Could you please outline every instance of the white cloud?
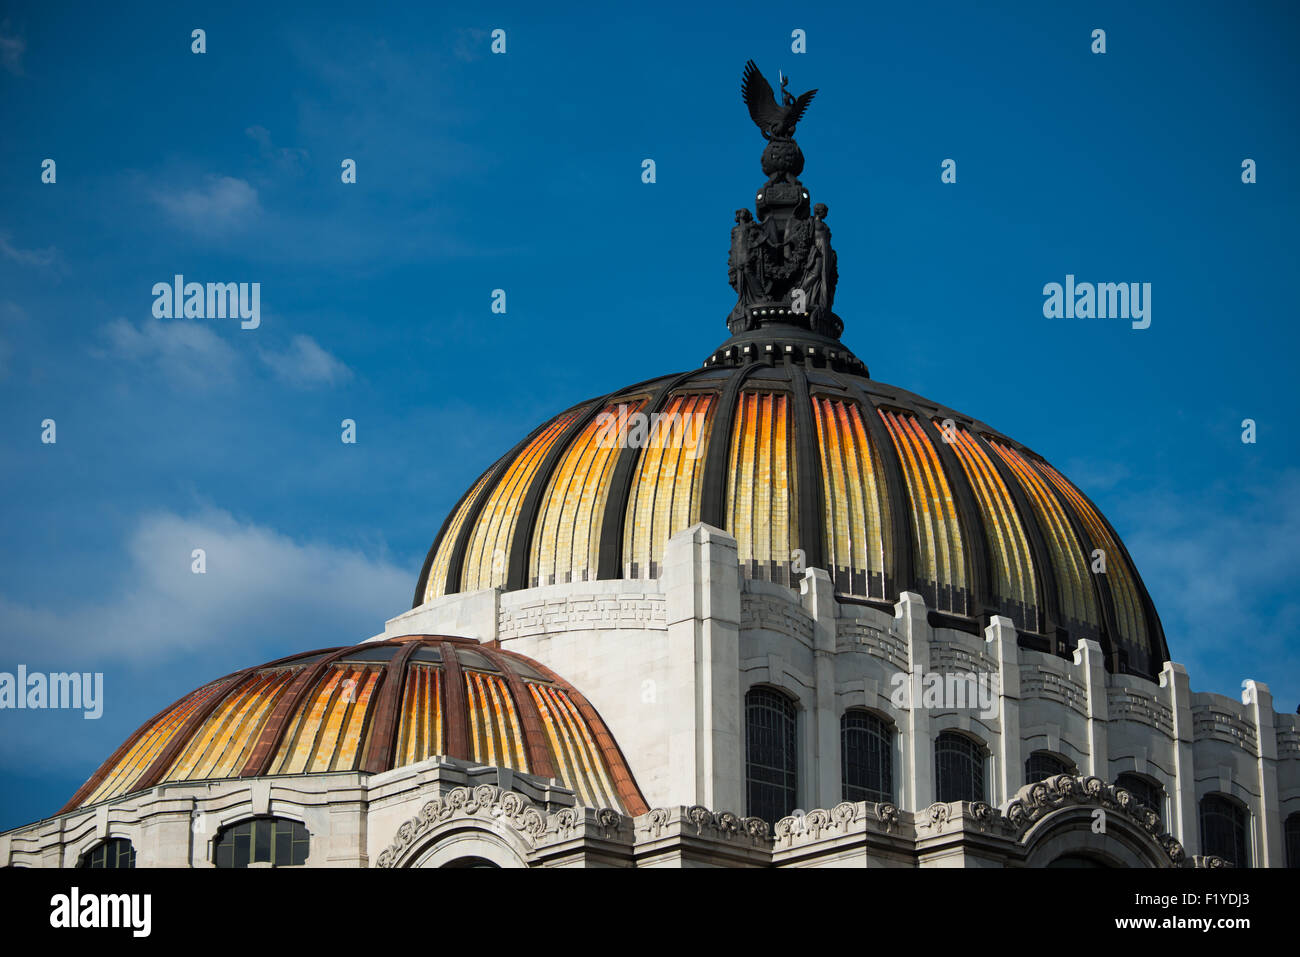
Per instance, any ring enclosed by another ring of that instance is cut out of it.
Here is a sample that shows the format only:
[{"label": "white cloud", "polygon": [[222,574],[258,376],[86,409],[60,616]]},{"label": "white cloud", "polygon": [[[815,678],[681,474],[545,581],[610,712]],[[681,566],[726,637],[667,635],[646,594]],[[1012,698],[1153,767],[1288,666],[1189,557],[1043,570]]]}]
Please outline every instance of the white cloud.
[{"label": "white cloud", "polygon": [[353,373],[347,366],[324,349],[312,337],[305,335],[295,335],[292,339],[289,348],[281,352],[259,349],[259,357],[281,380],[292,386],[306,388],[322,385],[331,385],[351,379]]},{"label": "white cloud", "polygon": [[199,390],[228,382],[233,378],[240,359],[234,348],[201,321],[177,320],[164,322],[156,319],[146,320],[137,326],[121,318],[108,324],[104,332],[109,357],[141,364],[156,369],[178,388],[189,390]]},{"label": "white cloud", "polygon": [[227,232],[245,227],[261,213],[256,189],[245,180],[226,176],[209,176],[202,187],[153,189],[152,199],[179,224],[198,233],[210,234]]},{"label": "white cloud", "polygon": [[[299,542],[265,526],[241,522],[223,510],[209,508],[188,517],[164,510],[141,517],[124,548],[127,587],[119,594],[102,602],[36,607],[0,595],[0,648],[39,647],[44,658],[65,661],[65,667],[88,671],[97,662],[141,661],[155,667],[197,649],[221,644],[225,649],[285,643],[302,650],[359,642],[382,630],[384,620],[408,607],[415,576],[385,559],[328,544]],[[193,574],[191,552],[200,547],[206,552],[206,574]]]}]

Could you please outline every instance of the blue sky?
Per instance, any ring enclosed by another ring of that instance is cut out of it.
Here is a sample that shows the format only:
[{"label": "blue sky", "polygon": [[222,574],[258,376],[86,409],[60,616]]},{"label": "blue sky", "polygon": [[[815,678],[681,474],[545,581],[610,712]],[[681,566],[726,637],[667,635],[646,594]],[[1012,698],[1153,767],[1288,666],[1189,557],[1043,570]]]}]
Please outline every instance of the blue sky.
[{"label": "blue sky", "polygon": [[[841,272],[836,308],[873,375],[979,417],[1030,446],[1071,476],[1112,520],[1135,558],[1195,690],[1238,695],[1243,677],[1268,682],[1280,712],[1300,704],[1299,453],[1290,430],[1300,394],[1296,370],[1297,34],[1294,5],[1221,3],[794,5],[591,7],[544,14],[528,3],[396,11],[335,4],[96,8],[19,2],[0,9],[0,669],[104,671],[106,702],[100,721],[58,712],[0,712],[0,829],[50,815],[143,719],[209,678],[280,655],[367,638],[409,604],[423,557],[447,510],[480,471],[543,418],[596,393],[698,364],[725,336],[727,231],[760,184],[761,141],[738,98],[745,59],[820,91],[798,131],[813,200],[828,203]],[[194,280],[261,282],[262,326],[246,332],[233,320],[153,321],[151,286],[178,273]],[[1042,287],[1070,273],[1082,280],[1151,282],[1152,324],[1044,318]],[[208,574],[189,574],[193,547],[208,551]],[[506,29],[507,54],[489,54],[490,32]],[[357,421],[357,444],[340,443],[341,419]],[[193,28],[207,30],[207,54],[189,52]],[[339,182],[344,157],[357,160],[357,184]],[[1241,443],[1241,420],[1258,421],[1258,443]],[[44,418],[57,421],[57,445],[39,442]],[[957,160],[957,184],[939,182],[943,159]],[[490,312],[492,289],[507,290],[507,314]],[[1107,53],[1090,53],[1092,29],[1106,29]],[[44,158],[57,160],[57,183],[39,182]],[[657,183],[641,183],[642,159],[656,160]],[[794,28],[807,31],[807,53],[790,52]],[[1258,183],[1240,182],[1246,157],[1258,163]]]}]

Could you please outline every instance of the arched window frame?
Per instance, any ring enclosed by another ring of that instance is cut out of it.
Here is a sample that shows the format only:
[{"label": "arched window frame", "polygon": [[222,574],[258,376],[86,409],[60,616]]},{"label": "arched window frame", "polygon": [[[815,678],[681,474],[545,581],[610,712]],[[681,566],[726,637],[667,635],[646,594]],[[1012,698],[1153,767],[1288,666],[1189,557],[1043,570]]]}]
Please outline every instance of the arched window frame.
[{"label": "arched window frame", "polygon": [[[1251,867],[1251,814],[1246,805],[1236,798],[1220,792],[1210,792],[1201,797],[1198,808],[1198,814],[1202,854],[1220,857],[1238,867]],[[1226,828],[1231,828],[1231,834],[1224,833]]]},{"label": "arched window frame", "polygon": [[134,869],[136,865],[136,853],[132,842],[127,838],[118,836],[105,839],[97,842],[80,855],[76,867],[80,869]]},{"label": "arched window frame", "polygon": [[[293,818],[273,815],[259,815],[230,822],[221,827],[212,842],[212,864],[219,868],[246,868],[252,863],[266,863],[273,867],[304,866],[310,855],[311,834],[304,822]],[[248,844],[246,849],[240,848],[240,838],[247,836]],[[265,837],[266,858],[262,856],[263,833]],[[247,827],[247,835],[238,833]]]},{"label": "arched window frame", "polygon": [[[989,752],[984,742],[973,736],[956,729],[946,729],[938,734],[934,741],[935,766],[934,792],[937,801],[947,803],[955,800],[988,802],[988,776],[987,759]],[[959,785],[970,785],[969,789]]]},{"label": "arched window frame", "polygon": [[1059,753],[1041,749],[1031,752],[1025,762],[1025,784],[1032,784],[1037,783],[1059,774],[1077,774],[1077,768],[1075,763]]},{"label": "arched window frame", "polygon": [[798,805],[800,757],[799,740],[799,704],[796,698],[784,690],[770,685],[755,685],[745,692],[745,782],[747,815],[761,818],[771,823],[791,813]]},{"label": "arched window frame", "polygon": [[[850,707],[841,714],[840,728],[841,780],[842,799],[846,801],[871,801],[879,803],[895,803],[894,765],[897,728],[888,716],[864,707]],[[876,774],[872,774],[869,767],[864,769],[865,781],[851,781],[850,777],[856,777],[851,759],[852,734],[866,735],[868,744],[873,741],[879,745],[878,753],[880,766]],[[859,724],[865,720],[865,727]]]}]

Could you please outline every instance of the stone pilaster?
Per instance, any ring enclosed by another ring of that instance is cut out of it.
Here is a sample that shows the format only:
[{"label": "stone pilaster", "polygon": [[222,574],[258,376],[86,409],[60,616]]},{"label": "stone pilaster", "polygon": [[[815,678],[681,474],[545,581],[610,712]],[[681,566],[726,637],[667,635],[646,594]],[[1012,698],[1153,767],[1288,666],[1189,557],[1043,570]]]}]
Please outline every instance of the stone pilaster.
[{"label": "stone pilaster", "polygon": [[1020,716],[1020,679],[1019,652],[1014,622],[1003,616],[993,616],[985,631],[985,639],[992,647],[992,654],[998,665],[998,715],[1000,734],[996,781],[998,793],[991,795],[991,803],[999,806],[1005,804],[1020,787],[1023,762]]},{"label": "stone pilaster", "polygon": [[669,788],[672,802],[718,808],[744,807],[744,771],[739,651],[740,579],[736,540],[725,531],[700,523],[671,537],[665,550],[662,582],[664,591],[669,653]]},{"label": "stone pilaster", "polygon": [[835,698],[835,669],[836,635],[834,586],[827,571],[820,569],[808,569],[799,585],[804,609],[813,619],[814,675],[816,702],[815,728],[816,752],[815,758],[816,778],[810,785],[811,805],[819,807],[833,807],[843,799],[840,740],[840,719]]},{"label": "stone pilaster", "polygon": [[914,692],[921,676],[929,671],[932,634],[924,601],[920,595],[912,592],[903,592],[895,606],[895,626],[908,648],[909,675],[906,716],[904,720],[907,738],[904,753],[905,758],[903,798],[907,809],[915,811],[927,807],[935,801],[934,758],[930,713],[924,708]]},{"label": "stone pilaster", "polygon": [[1098,642],[1088,639],[1080,639],[1077,644],[1073,657],[1074,665],[1080,669],[1079,677],[1086,690],[1088,715],[1087,727],[1088,773],[1111,783],[1107,726],[1109,718],[1108,695],[1103,653]]},{"label": "stone pilaster", "polygon": [[1174,765],[1176,791],[1171,796],[1171,831],[1182,844],[1189,858],[1200,854],[1198,809],[1196,802],[1194,744],[1190,683],[1186,670],[1181,664],[1166,662],[1160,676],[1160,685],[1166,696],[1166,703],[1172,711],[1175,738]]},{"label": "stone pilaster", "polygon": [[1257,762],[1259,805],[1257,816],[1260,841],[1258,867],[1285,867],[1277,773],[1277,741],[1272,697],[1267,684],[1248,679],[1243,686],[1242,701],[1247,707],[1248,718],[1254,726],[1258,743]]}]

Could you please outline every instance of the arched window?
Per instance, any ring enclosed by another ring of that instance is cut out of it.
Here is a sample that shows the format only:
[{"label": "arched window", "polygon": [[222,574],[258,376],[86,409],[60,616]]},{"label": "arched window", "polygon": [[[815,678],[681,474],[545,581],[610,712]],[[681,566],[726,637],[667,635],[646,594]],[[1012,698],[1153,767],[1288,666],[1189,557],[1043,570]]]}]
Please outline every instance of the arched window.
[{"label": "arched window", "polygon": [[750,690],[746,695],[746,771],[748,814],[773,823],[795,810],[797,788],[796,706],[788,697],[773,689],[758,687]]},{"label": "arched window", "polygon": [[985,801],[984,751],[977,742],[963,734],[947,731],[939,735],[935,742],[936,800],[940,802],[965,801]]},{"label": "arched window", "polygon": [[1200,802],[1200,823],[1202,854],[1217,856],[1239,867],[1249,867],[1249,852],[1247,842],[1247,811],[1238,801],[1221,794],[1207,794]]},{"label": "arched window", "polygon": [[444,868],[463,869],[475,868],[499,869],[499,865],[485,858],[477,856],[468,856],[455,859],[441,866]]},{"label": "arched window", "polygon": [[1157,814],[1163,827],[1164,790],[1158,783],[1144,776],[1131,772],[1126,772],[1119,775],[1115,781],[1118,786],[1127,790]]},{"label": "arched window", "polygon": [[851,801],[893,802],[892,760],[893,754],[891,729],[887,722],[878,716],[861,709],[850,709],[843,714],[841,720],[841,755],[843,800]]},{"label": "arched window", "polygon": [[1300,813],[1293,813],[1285,820],[1285,839],[1287,868],[1300,868]]},{"label": "arched window", "polygon": [[310,840],[308,829],[300,822],[274,817],[258,817],[224,828],[218,833],[214,847],[214,863],[219,868],[246,868],[251,863],[267,863],[275,867],[304,865],[308,856]]},{"label": "arched window", "polygon": [[136,868],[135,852],[132,843],[126,838],[113,838],[101,842],[80,856],[77,867],[82,868],[108,868],[115,869]]},{"label": "arched window", "polygon": [[1075,774],[1075,765],[1060,756],[1048,751],[1033,751],[1026,762],[1026,784],[1032,784],[1037,783],[1059,774]]}]

